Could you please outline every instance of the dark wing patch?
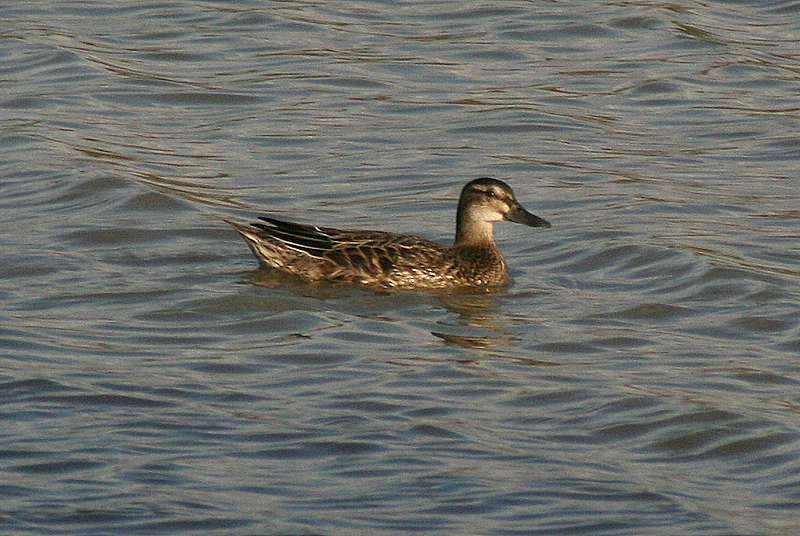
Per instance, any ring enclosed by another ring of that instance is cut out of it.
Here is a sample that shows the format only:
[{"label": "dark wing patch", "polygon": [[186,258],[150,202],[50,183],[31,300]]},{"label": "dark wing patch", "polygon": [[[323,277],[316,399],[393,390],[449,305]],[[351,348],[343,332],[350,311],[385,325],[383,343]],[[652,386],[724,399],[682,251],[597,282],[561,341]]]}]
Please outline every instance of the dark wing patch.
[{"label": "dark wing patch", "polygon": [[440,246],[421,238],[377,231],[352,231],[295,223],[264,216],[258,218],[263,222],[250,224],[264,237],[274,241],[286,248],[321,260],[325,260],[342,269],[349,269],[356,273],[377,275],[388,273],[393,270],[400,258],[410,255],[419,248],[436,252],[440,251]]},{"label": "dark wing patch", "polygon": [[290,248],[316,257],[321,258],[337,244],[335,240],[318,227],[283,221],[267,217],[259,217],[264,223],[253,223],[253,227],[257,228],[267,235],[281,242]]},{"label": "dark wing patch", "polygon": [[394,266],[394,260],[384,257],[378,257],[380,268],[384,273],[388,273]]}]

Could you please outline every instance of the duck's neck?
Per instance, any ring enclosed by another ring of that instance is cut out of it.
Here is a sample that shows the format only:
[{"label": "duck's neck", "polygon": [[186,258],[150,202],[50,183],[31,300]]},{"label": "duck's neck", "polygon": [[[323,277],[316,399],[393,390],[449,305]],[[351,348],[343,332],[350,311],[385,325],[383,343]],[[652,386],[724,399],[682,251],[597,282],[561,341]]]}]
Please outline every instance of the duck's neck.
[{"label": "duck's neck", "polygon": [[462,211],[460,205],[457,216],[457,223],[454,243],[454,247],[469,246],[496,248],[493,236],[493,223],[470,218],[468,213]]}]

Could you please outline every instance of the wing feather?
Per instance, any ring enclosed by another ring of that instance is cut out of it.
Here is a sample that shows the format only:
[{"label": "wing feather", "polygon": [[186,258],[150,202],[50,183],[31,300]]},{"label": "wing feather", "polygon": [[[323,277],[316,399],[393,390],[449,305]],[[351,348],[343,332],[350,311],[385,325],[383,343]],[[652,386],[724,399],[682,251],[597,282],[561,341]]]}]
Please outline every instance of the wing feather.
[{"label": "wing feather", "polygon": [[[285,221],[266,216],[259,216],[260,221],[246,226],[230,222],[249,240],[262,244],[271,241],[277,246],[320,260],[328,261],[341,270],[350,270],[354,272],[376,275],[390,272],[397,261],[404,258],[401,264],[414,264],[421,253],[436,256],[441,255],[442,247],[422,238],[378,231],[344,230]],[[257,256],[272,257],[259,248]]]},{"label": "wing feather", "polygon": [[317,258],[323,258],[336,244],[335,240],[316,226],[293,223],[266,217],[259,217],[264,223],[256,223],[250,224],[261,231],[266,235],[279,241],[295,251],[302,252]]}]

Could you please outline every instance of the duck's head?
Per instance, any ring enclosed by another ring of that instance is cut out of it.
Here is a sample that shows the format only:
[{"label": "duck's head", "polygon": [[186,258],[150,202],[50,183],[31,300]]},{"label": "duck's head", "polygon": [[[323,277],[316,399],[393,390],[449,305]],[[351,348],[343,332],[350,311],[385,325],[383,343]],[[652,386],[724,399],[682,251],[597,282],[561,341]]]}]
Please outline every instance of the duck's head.
[{"label": "duck's head", "polygon": [[550,227],[550,223],[543,219],[527,211],[517,200],[511,187],[503,181],[491,178],[480,178],[467,183],[462,190],[458,206],[456,238],[456,243],[463,243],[480,240],[492,239],[492,223],[505,220],[534,227]]}]

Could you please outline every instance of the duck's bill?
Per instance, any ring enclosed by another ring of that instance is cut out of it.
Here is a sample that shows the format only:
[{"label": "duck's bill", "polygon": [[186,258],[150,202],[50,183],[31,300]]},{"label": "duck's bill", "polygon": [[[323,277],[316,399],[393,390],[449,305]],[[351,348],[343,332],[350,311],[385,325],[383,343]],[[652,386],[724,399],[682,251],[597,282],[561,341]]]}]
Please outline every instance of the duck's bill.
[{"label": "duck's bill", "polygon": [[516,205],[506,214],[505,219],[509,221],[533,227],[551,227],[551,224],[547,221],[529,212],[519,205]]}]

